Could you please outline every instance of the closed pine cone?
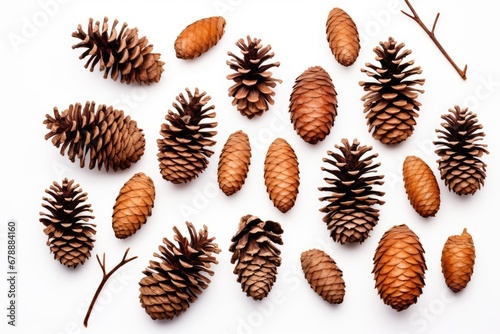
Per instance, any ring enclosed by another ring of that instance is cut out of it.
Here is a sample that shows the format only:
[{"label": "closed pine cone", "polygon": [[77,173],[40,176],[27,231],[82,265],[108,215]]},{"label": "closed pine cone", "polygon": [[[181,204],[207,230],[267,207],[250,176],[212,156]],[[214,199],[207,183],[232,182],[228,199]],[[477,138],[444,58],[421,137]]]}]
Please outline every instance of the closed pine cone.
[{"label": "closed pine cone", "polygon": [[301,266],[305,276],[312,289],[326,301],[332,304],[339,304],[343,302],[345,291],[345,284],[342,271],[338,267],[334,260],[327,254],[323,251],[318,249],[312,249],[307,251],[302,252],[300,260],[301,260]]},{"label": "closed pine cone", "polygon": [[216,45],[223,35],[226,22],[224,18],[220,16],[214,16],[200,19],[190,24],[185,28],[182,31],[175,40],[174,47],[176,53],[176,57],[182,59],[193,59],[203,54]]},{"label": "closed pine cone", "polygon": [[264,177],[267,192],[275,207],[279,209],[282,213],[286,213],[294,206],[299,190],[299,166],[297,157],[294,150],[284,138],[278,138],[273,141],[269,147],[265,158],[264,167]]},{"label": "closed pine cone", "polygon": [[447,286],[454,292],[458,292],[464,289],[471,279],[475,262],[475,249],[473,240],[471,235],[470,235],[465,228],[460,236],[456,235],[448,237],[442,251],[441,262],[442,270]]},{"label": "closed pine cone", "polygon": [[440,190],[435,176],[430,167],[421,159],[415,156],[407,156],[404,161],[403,166],[403,181],[408,198],[412,206],[419,215],[425,218],[436,215],[440,207]]},{"label": "closed pine cone", "polygon": [[417,236],[406,224],[394,226],[385,232],[378,244],[374,257],[374,267],[372,273],[374,274],[375,286],[383,302],[398,311],[404,310],[416,303],[420,295],[425,284],[425,272],[427,268],[424,256],[424,250]]},{"label": "closed pine cone", "polygon": [[331,50],[336,60],[343,66],[351,66],[356,60],[359,54],[360,48],[360,42],[357,27],[351,17],[343,10],[339,8],[333,8],[329,13],[327,20],[326,29],[327,39]]},{"label": "closed pine cone", "polygon": [[227,196],[229,196],[240,190],[244,183],[249,169],[251,156],[251,149],[248,136],[245,132],[238,130],[230,135],[225,143],[220,155],[217,174],[219,187]]},{"label": "closed pine cone", "polygon": [[117,238],[123,239],[129,237],[137,232],[146,221],[151,214],[154,206],[155,190],[153,180],[144,173],[140,172],[130,178],[123,186],[120,190],[113,207],[112,222],[112,227]]},{"label": "closed pine cone", "polygon": [[291,120],[298,135],[307,142],[311,144],[315,144],[319,141],[323,141],[330,132],[337,115],[337,94],[333,83],[329,74],[320,66],[315,66],[309,68],[300,75],[295,81],[290,98],[290,104],[289,109]]}]

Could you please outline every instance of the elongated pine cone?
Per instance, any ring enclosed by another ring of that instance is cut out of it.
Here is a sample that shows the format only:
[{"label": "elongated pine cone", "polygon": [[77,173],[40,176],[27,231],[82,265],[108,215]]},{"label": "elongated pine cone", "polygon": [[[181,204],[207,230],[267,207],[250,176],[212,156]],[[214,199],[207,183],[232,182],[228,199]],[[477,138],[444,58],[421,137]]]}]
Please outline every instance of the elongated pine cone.
[{"label": "elongated pine cone", "polygon": [[200,19],[192,23],[185,27],[175,40],[174,47],[177,59],[192,59],[197,58],[217,44],[224,34],[224,29],[227,21],[221,16],[214,16]]},{"label": "elongated pine cone", "polygon": [[110,31],[108,31],[108,18],[104,17],[102,28],[99,21],[95,21],[90,17],[86,34],[79,23],[76,31],[71,34],[82,41],[72,46],[73,49],[80,48],[87,48],[78,58],[83,59],[90,56],[84,67],[87,68],[92,72],[97,64],[99,64],[99,70],[104,72],[104,79],[110,75],[112,79],[116,81],[120,76],[120,82],[128,84],[135,82],[139,84],[148,84],[159,82],[163,69],[164,62],[160,60],[160,53],[153,53],[153,45],[149,44],[147,37],[139,37],[137,28],[130,29],[127,23],[123,24],[119,32],[116,28],[118,21],[114,20]]},{"label": "elongated pine cone", "polygon": [[82,192],[80,185],[75,183],[75,181],[64,178],[61,184],[54,181],[50,188],[44,191],[51,197],[43,197],[42,207],[49,212],[40,212],[40,221],[45,227],[44,232],[48,237],[47,244],[54,255],[54,259],[58,261],[62,264],[71,268],[75,268],[79,265],[83,265],[88,258],[89,260],[95,241],[94,236],[96,232],[96,225],[88,222],[93,219],[91,205],[86,203],[88,198],[86,193]]},{"label": "elongated pine cone", "polygon": [[299,176],[299,165],[297,157],[294,150],[284,138],[277,138],[270,145],[266,154],[264,165],[264,178],[267,192],[275,207],[279,209],[282,213],[286,213],[294,206],[299,190],[300,179]]},{"label": "elongated pine cone", "polygon": [[403,49],[406,44],[397,42],[391,36],[387,42],[380,42],[380,46],[373,48],[380,66],[376,66],[369,63],[365,64],[369,69],[360,70],[377,81],[367,82],[361,81],[359,83],[367,93],[361,98],[364,103],[364,111],[369,130],[374,138],[385,144],[396,144],[402,142],[412,135],[421,103],[417,101],[418,93],[424,93],[424,90],[415,88],[414,85],[423,85],[426,79],[413,79],[409,77],[423,73],[419,66],[412,67],[414,60],[403,62],[405,57],[411,54],[411,50]]},{"label": "elongated pine cone", "polygon": [[470,235],[465,228],[460,236],[456,235],[448,237],[442,251],[441,262],[442,270],[447,286],[454,292],[458,292],[464,289],[471,279],[473,272],[475,261],[475,249],[473,240],[471,235]]},{"label": "elongated pine cone", "polygon": [[265,48],[261,43],[261,39],[253,38],[247,35],[247,44],[242,38],[238,40],[236,44],[244,57],[240,58],[231,52],[227,52],[232,59],[226,62],[230,69],[236,72],[227,76],[228,81],[233,79],[234,83],[228,90],[228,96],[233,97],[232,106],[236,105],[240,114],[250,119],[256,116],[260,116],[269,109],[269,104],[273,106],[274,102],[272,97],[276,94],[272,88],[276,87],[276,83],[281,83],[283,80],[273,78],[269,68],[281,66],[279,62],[269,63],[264,63],[268,60],[274,57],[274,52],[270,52],[272,46],[268,45]]},{"label": "elongated pine cone", "polygon": [[117,238],[124,239],[136,233],[151,215],[154,206],[155,194],[155,189],[153,181],[150,177],[140,171],[130,178],[121,188],[113,206],[112,223],[112,227]]},{"label": "elongated pine cone", "polygon": [[86,159],[88,163],[88,168],[93,169],[96,165],[99,171],[104,166],[106,171],[112,170],[114,171],[127,169],[141,158],[144,153],[145,145],[145,139],[142,129],[138,128],[137,123],[128,116],[121,110],[115,109],[111,106],[101,105],[96,106],[94,102],[87,101],[83,109],[81,103],[76,103],[60,113],[57,107],[54,107],[54,117],[46,113],[46,118],[43,122],[50,131],[45,136],[45,140],[52,138],[51,143],[58,148],[61,147],[60,152],[62,156],[67,152],[68,157],[73,163],[77,157],[81,168],[85,167]]},{"label": "elongated pine cone", "polygon": [[347,67],[352,65],[356,60],[359,54],[360,48],[360,40],[356,24],[353,20],[343,9],[335,7],[330,11],[327,19],[326,28],[327,40],[333,55],[340,64]]},{"label": "elongated pine cone", "polygon": [[238,130],[230,135],[225,143],[220,155],[217,173],[219,188],[223,191],[225,195],[229,196],[235,193],[241,189],[247,176],[249,170],[251,155],[251,149],[249,139],[247,134],[241,130]]},{"label": "elongated pine cone", "polygon": [[335,145],[341,154],[330,151],[326,151],[330,158],[324,158],[323,161],[332,166],[332,169],[324,167],[320,169],[327,172],[332,176],[324,178],[328,186],[319,188],[319,190],[329,192],[329,196],[321,197],[319,201],[326,201],[327,205],[319,210],[325,214],[323,220],[327,225],[333,240],[342,244],[366,241],[372,229],[377,225],[379,217],[379,211],[374,205],[383,205],[384,201],[378,199],[385,193],[375,190],[373,186],[383,185],[383,175],[372,175],[380,165],[380,163],[373,164],[373,159],[377,157],[376,153],[366,157],[362,155],[372,150],[371,146],[361,145],[356,138],[352,145],[344,138],[341,145]]},{"label": "elongated pine cone", "polygon": [[305,276],[312,289],[326,301],[331,304],[338,304],[342,303],[345,295],[345,284],[342,271],[338,267],[335,261],[327,254],[323,251],[318,249],[312,249],[307,251],[302,252],[300,260],[301,260],[301,266]]},{"label": "elongated pine cone", "polygon": [[486,169],[487,165],[480,159],[484,154],[490,154],[486,149],[487,145],[479,143],[485,136],[484,132],[479,132],[482,127],[478,122],[476,114],[466,108],[463,109],[456,105],[453,109],[449,109],[450,114],[440,116],[446,121],[440,125],[444,128],[436,130],[439,140],[434,142],[437,148],[435,152],[439,155],[438,163],[441,176],[449,190],[459,195],[472,195],[484,185],[484,181],[486,177]]},{"label": "elongated pine cone", "polygon": [[337,115],[337,93],[330,76],[321,66],[315,66],[309,68],[300,75],[295,81],[290,98],[290,104],[289,109],[291,120],[298,135],[308,143],[313,144],[323,140],[330,132]]},{"label": "elongated pine cone", "polygon": [[209,158],[214,152],[206,148],[216,144],[212,137],[216,135],[217,131],[210,130],[217,126],[217,122],[206,122],[203,120],[214,118],[217,114],[211,111],[216,107],[213,105],[206,107],[206,105],[210,98],[205,92],[200,93],[197,87],[193,95],[186,87],[187,99],[181,92],[176,98],[177,103],[173,102],[173,106],[177,112],[169,110],[165,118],[168,122],[162,124],[160,133],[162,137],[157,140],[158,150],[157,155],[160,167],[160,171],[164,179],[175,184],[186,183],[194,179],[208,167]]},{"label": "elongated pine cone", "polygon": [[256,216],[248,215],[244,215],[240,220],[237,233],[232,237],[229,251],[233,253],[231,259],[231,263],[236,263],[233,273],[237,275],[237,280],[241,285],[242,291],[255,300],[261,300],[266,297],[271,290],[277,276],[277,270],[281,263],[280,251],[275,244],[283,245],[281,235],[283,231],[279,223],[272,221],[263,221]]},{"label": "elongated pine cone", "polygon": [[211,281],[209,277],[214,275],[213,271],[209,269],[211,265],[219,263],[214,255],[221,251],[214,241],[214,237],[208,238],[208,228],[204,225],[197,234],[192,223],[186,222],[189,233],[189,238],[183,236],[176,226],[173,229],[175,233],[173,239],[178,245],[166,238],[162,239],[164,244],[159,246],[160,253],[154,253],[154,257],[158,258],[158,261],[150,260],[149,265],[143,272],[144,276],[139,282],[140,300],[141,305],[153,320],[172,319],[181,315],[197,300],[199,295],[208,287]]},{"label": "elongated pine cone", "polygon": [[374,257],[374,268],[372,272],[374,274],[375,286],[381,299],[388,305],[398,311],[404,310],[416,303],[420,295],[425,284],[425,272],[427,268],[424,256],[424,250],[417,235],[403,223],[402,225],[394,226],[385,232],[378,244]]},{"label": "elongated pine cone", "polygon": [[403,166],[403,180],[406,192],[411,205],[419,215],[425,218],[433,216],[437,213],[440,207],[440,190],[435,176],[431,169],[421,158],[414,156],[407,156],[404,161]]}]

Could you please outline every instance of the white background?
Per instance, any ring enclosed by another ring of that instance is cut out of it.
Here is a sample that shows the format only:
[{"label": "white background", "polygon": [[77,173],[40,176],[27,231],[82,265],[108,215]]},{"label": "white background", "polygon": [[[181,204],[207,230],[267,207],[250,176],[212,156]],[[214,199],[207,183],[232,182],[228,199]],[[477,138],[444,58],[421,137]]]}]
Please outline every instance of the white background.
[{"label": "white background", "polygon": [[[497,5],[492,1],[416,1],[412,4],[430,27],[437,12],[442,14],[435,33],[459,66],[469,64],[468,79],[463,81],[419,26],[399,11],[406,8],[404,1],[248,1],[232,0],[166,1],[72,1],[45,0],[5,2],[0,14],[2,46],[2,166],[0,201],[0,267],[6,272],[6,222],[14,218],[18,225],[17,328],[6,326],[7,281],[0,280],[1,332],[62,333],[216,333],[339,332],[348,330],[371,333],[498,333],[498,281],[499,231],[495,193],[499,183],[497,116],[500,99],[500,83]],[[472,108],[483,125],[490,154],[483,158],[488,165],[485,186],[473,196],[460,197],[448,191],[440,179],[441,207],[435,218],[422,219],[409,205],[402,182],[402,161],[411,153],[424,159],[438,176],[433,143],[443,114],[455,105]],[[319,186],[323,186],[322,159],[342,138],[358,139],[379,154],[380,173],[385,175],[385,205],[380,206],[380,222],[362,245],[340,245],[331,239],[322,218]],[[146,154],[128,170],[115,172],[81,169],[43,138],[47,131],[41,122],[56,105],[61,111],[73,103],[90,100],[120,108],[138,122],[146,137]],[[192,221],[198,229],[205,223],[221,248],[211,285],[182,316],[171,321],[154,321],[140,308],[138,282],[163,237],[172,238],[174,225],[186,234],[185,220]],[[367,78],[359,69],[367,62],[375,62],[373,48],[391,35],[414,51],[410,56],[423,71],[425,93],[417,99],[423,104],[414,134],[402,144],[390,148],[374,140],[368,132],[360,99],[364,92],[357,82]],[[218,134],[209,166],[200,177],[185,185],[174,185],[161,178],[156,157],[160,127],[176,96],[187,87],[206,91],[215,107]],[[101,21],[104,16],[138,27],[166,63],[160,83],[149,86],[126,85],[102,78],[102,73],[85,70],[78,50],[70,48],[78,41],[70,36],[80,22],[86,28],[89,16]],[[88,262],[74,271],[63,266],[49,252],[39,217],[44,189],[66,177],[76,180],[88,195],[97,226],[95,247]],[[393,225],[405,223],[421,238],[427,262],[426,285],[417,303],[405,311],[397,313],[378,298],[372,273],[374,251],[383,233]],[[282,265],[272,292],[259,303],[244,295],[235,279],[228,249],[241,217],[248,213],[283,224]],[[272,69],[275,77],[284,80],[276,88],[276,104],[261,117],[250,120],[240,115],[227,95],[228,51],[239,52],[234,42],[249,35],[261,38],[264,45],[270,44],[280,67]],[[294,131],[288,115],[288,101],[295,78],[310,66],[320,65],[330,73],[338,94],[338,115],[330,135],[315,147],[304,142]],[[263,164],[267,147],[276,137],[284,137],[296,151],[300,165],[300,185],[297,203],[287,214],[280,213],[268,199],[263,180]],[[112,206],[123,183],[140,170],[150,176],[156,185],[156,200],[151,218],[134,236],[125,240],[115,239],[111,224]],[[253,155],[248,178],[241,191],[228,198],[217,188],[216,175],[219,153],[229,134],[241,128],[250,135]],[[300,252],[317,247],[333,257],[343,272],[347,291],[342,305],[329,305],[313,292],[301,272]],[[440,266],[441,250],[448,236],[461,233],[465,226],[474,238],[477,256],[473,278],[465,290],[455,295],[445,285]],[[196,60],[186,61],[175,58],[174,40],[184,27],[197,19],[222,14],[227,21],[226,32],[216,46]],[[361,52],[355,64],[347,69],[335,61],[326,42],[325,26],[327,14],[334,7],[342,7],[356,21],[361,37]],[[105,285],[86,330],[82,323],[89,302],[102,277],[95,255],[106,253],[108,271],[119,262],[127,246],[138,258],[120,269]]]}]

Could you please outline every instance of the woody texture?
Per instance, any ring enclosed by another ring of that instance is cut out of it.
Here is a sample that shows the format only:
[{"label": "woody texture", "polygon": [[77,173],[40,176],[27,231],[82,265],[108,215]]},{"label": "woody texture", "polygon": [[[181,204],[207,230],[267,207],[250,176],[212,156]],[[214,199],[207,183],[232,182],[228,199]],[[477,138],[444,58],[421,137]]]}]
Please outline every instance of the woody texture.
[{"label": "woody texture", "polygon": [[140,172],[133,175],[121,188],[113,206],[112,221],[112,227],[116,237],[120,239],[124,239],[129,237],[136,233],[147,220],[149,216],[151,216],[155,198],[155,189],[153,180],[144,173]]},{"label": "woody texture", "polygon": [[212,17],[202,18],[186,26],[177,37],[174,43],[174,49],[177,58],[187,60],[199,57],[217,44],[224,34],[225,30],[226,20],[220,16],[214,16]]},{"label": "woody texture", "polygon": [[71,161],[79,160],[81,169],[88,163],[89,170],[95,167],[99,170],[103,168],[107,171],[112,170],[114,171],[128,169],[144,155],[145,139],[142,129],[138,127],[137,122],[129,117],[121,110],[102,104],[96,106],[95,102],[87,102],[82,106],[79,102],[71,105],[61,113],[58,108],[54,106],[54,116],[46,114],[43,123],[49,131],[45,136],[45,140],[51,139],[52,144],[59,149],[62,156],[66,153]]},{"label": "woody texture", "polygon": [[332,53],[339,64],[347,67],[352,65],[358,57],[360,49],[360,41],[357,27],[351,16],[342,9],[337,7],[335,7],[329,12],[326,25],[326,30],[327,40]]},{"label": "woody texture", "polygon": [[86,50],[78,57],[82,59],[89,58],[84,66],[93,72],[95,67],[99,64],[99,71],[104,72],[103,76],[105,79],[109,77],[115,81],[119,79],[121,83],[129,84],[134,83],[147,85],[159,82],[161,75],[164,70],[164,62],[160,60],[161,53],[153,53],[153,46],[146,37],[139,37],[137,28],[130,28],[126,22],[122,24],[121,28],[117,31],[118,20],[114,20],[110,27],[107,17],[104,17],[102,24],[92,18],[89,19],[87,31],[85,32],[79,23],[76,31],[72,33],[72,37],[76,38],[82,41],[72,46],[73,49],[83,48]]},{"label": "woody texture", "polygon": [[307,143],[314,144],[324,140],[331,130],[337,115],[337,93],[331,78],[329,74],[320,66],[315,66],[309,68],[296,78],[290,98],[289,111],[294,128],[299,136]]},{"label": "woody texture", "polygon": [[454,235],[447,238],[442,251],[441,262],[442,272],[447,286],[454,292],[459,292],[466,288],[471,279],[473,273],[476,255],[474,243],[471,235],[467,231],[465,227],[461,235]]},{"label": "woody texture", "polygon": [[262,300],[269,294],[277,278],[278,268],[281,264],[281,252],[276,245],[282,245],[283,243],[281,236],[283,231],[279,223],[272,221],[263,221],[257,217],[252,215],[245,215],[240,219],[238,230],[231,239],[231,244],[229,250],[232,254],[231,259],[231,263],[235,264],[234,272],[237,276],[237,282],[241,284],[242,291],[249,297],[255,300]]}]

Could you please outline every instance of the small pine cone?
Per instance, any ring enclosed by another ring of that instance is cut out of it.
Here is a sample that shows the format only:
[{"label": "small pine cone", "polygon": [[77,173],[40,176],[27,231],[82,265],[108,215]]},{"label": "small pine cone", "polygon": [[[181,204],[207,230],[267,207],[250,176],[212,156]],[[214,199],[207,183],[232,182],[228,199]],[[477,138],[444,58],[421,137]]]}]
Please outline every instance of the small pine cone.
[{"label": "small pine cone", "polygon": [[315,66],[309,68],[300,75],[295,81],[290,98],[290,104],[289,109],[291,120],[298,135],[308,143],[315,144],[319,141],[323,141],[329,133],[334,124],[335,119],[337,115],[337,93],[330,76],[321,66]]},{"label": "small pine cone", "polygon": [[341,151],[341,155],[328,150],[327,154],[333,159],[324,158],[323,161],[331,165],[333,169],[322,167],[321,171],[326,171],[333,176],[324,179],[329,186],[319,188],[320,191],[326,191],[332,193],[328,196],[321,197],[319,201],[327,201],[327,205],[319,210],[325,214],[323,220],[327,225],[333,240],[342,244],[357,242],[361,243],[368,238],[370,231],[377,225],[379,217],[379,210],[371,206],[376,205],[383,205],[384,201],[377,198],[383,196],[384,192],[374,190],[373,186],[383,185],[383,175],[371,175],[381,163],[373,164],[373,159],[377,157],[376,153],[363,158],[363,155],[371,150],[371,146],[360,146],[359,140],[355,139],[352,145],[344,138],[341,145],[334,146]]},{"label": "small pine cone", "polygon": [[356,60],[359,54],[360,48],[360,41],[357,27],[352,18],[343,10],[339,8],[333,8],[329,13],[327,20],[326,27],[327,40],[331,50],[336,60],[343,66],[351,66]]},{"label": "small pine cone", "polygon": [[69,180],[65,177],[60,185],[55,181],[45,192],[52,197],[43,197],[42,207],[50,212],[40,212],[40,221],[45,227],[44,232],[48,237],[47,244],[54,255],[54,259],[71,268],[76,268],[79,264],[83,265],[87,259],[91,257],[91,251],[94,246],[95,225],[87,222],[95,217],[89,214],[93,211],[90,204],[85,204],[87,197],[87,193],[83,193],[79,184],[75,184],[73,180]]},{"label": "small pine cone", "polygon": [[149,266],[143,271],[144,277],[139,281],[140,301],[141,305],[153,320],[172,319],[179,316],[187,310],[191,304],[195,302],[200,294],[208,287],[211,281],[208,276],[213,276],[214,272],[209,269],[211,265],[219,263],[213,253],[219,254],[220,250],[217,244],[213,242],[215,238],[208,238],[208,230],[206,226],[197,233],[192,223],[186,222],[190,238],[184,237],[176,227],[173,228],[175,234],[173,238],[177,245],[166,238],[162,239],[164,244],[159,246],[160,253],[154,253],[154,257],[159,257],[159,261],[149,260]]},{"label": "small pine cone", "polygon": [[443,128],[437,130],[439,141],[433,141],[437,148],[435,152],[441,157],[438,161],[441,177],[450,190],[459,195],[472,195],[484,185],[484,180],[486,177],[486,164],[480,159],[483,154],[490,154],[485,148],[488,145],[477,143],[485,137],[484,132],[477,132],[482,129],[482,125],[478,124],[477,115],[465,108],[463,109],[456,105],[454,109],[449,109],[450,113],[441,117],[447,122],[441,124]]},{"label": "small pine cone", "polygon": [[274,58],[274,53],[270,52],[271,46],[262,47],[261,39],[252,38],[247,35],[247,44],[241,37],[236,44],[244,57],[240,58],[231,52],[227,54],[233,58],[225,63],[236,72],[227,76],[228,81],[233,79],[234,83],[228,90],[228,95],[234,98],[231,105],[236,105],[239,112],[244,116],[251,119],[256,116],[260,116],[269,109],[269,104],[274,105],[273,97],[275,93],[272,88],[283,81],[272,77],[272,72],[268,71],[270,68],[280,66],[279,62],[264,64],[268,59]]},{"label": "small pine cone", "polygon": [[219,187],[224,193],[225,195],[229,196],[235,193],[241,189],[246,179],[250,164],[251,154],[251,149],[248,136],[245,132],[238,130],[229,136],[224,146],[220,155],[217,174]]},{"label": "small pine cone", "polygon": [[374,268],[372,272],[374,274],[375,284],[381,299],[388,305],[397,311],[401,311],[406,309],[417,302],[418,297],[422,294],[422,290],[425,284],[425,272],[427,268],[424,256],[424,250],[417,235],[403,223],[402,225],[394,226],[385,232],[378,244],[374,257]]},{"label": "small pine cone", "polygon": [[256,216],[248,215],[244,215],[240,220],[237,233],[232,237],[229,251],[233,253],[231,259],[231,263],[236,263],[233,273],[237,275],[237,280],[241,285],[242,291],[255,300],[261,300],[266,297],[271,290],[277,276],[277,270],[281,263],[280,251],[275,244],[283,245],[281,235],[283,231],[279,223],[271,221],[263,221]]},{"label": "small pine cone", "polygon": [[412,206],[419,215],[425,218],[436,215],[440,207],[440,190],[435,176],[430,167],[421,159],[415,156],[407,156],[404,161],[403,166],[403,181],[408,198]]},{"label": "small pine cone", "polygon": [[174,47],[176,53],[176,57],[180,59],[193,59],[198,57],[216,45],[223,35],[226,21],[222,16],[214,16],[200,19],[190,24],[185,28],[182,31],[175,40]]},{"label": "small pine cone", "polygon": [[162,176],[166,180],[175,184],[186,183],[194,179],[208,167],[208,159],[214,152],[206,148],[215,145],[216,141],[210,138],[217,134],[217,131],[209,131],[217,126],[217,122],[204,123],[204,119],[210,119],[216,116],[216,112],[209,112],[216,107],[213,105],[205,107],[210,98],[205,92],[200,93],[197,87],[193,95],[188,88],[185,88],[188,96],[187,100],[181,92],[176,98],[177,103],[172,103],[177,112],[169,110],[165,118],[168,123],[162,123],[160,134],[163,137],[157,140],[158,150],[157,155]]},{"label": "small pine cone", "polygon": [[361,69],[361,71],[374,78],[377,82],[358,82],[367,93],[363,96],[365,116],[373,137],[385,144],[396,144],[402,142],[412,135],[421,104],[416,99],[419,93],[425,92],[413,86],[418,85],[423,85],[426,79],[409,79],[412,75],[421,74],[421,67],[411,67],[415,61],[402,62],[405,57],[412,53],[410,49],[402,50],[406,44],[397,42],[390,36],[388,42],[380,42],[380,46],[375,48],[376,60],[380,62],[380,68],[367,62],[366,66],[370,69]]},{"label": "small pine cone", "polygon": [[45,140],[52,138],[52,144],[58,148],[61,146],[61,156],[67,151],[68,158],[73,162],[78,158],[81,168],[85,167],[85,161],[88,160],[90,170],[96,166],[100,171],[103,165],[106,171],[112,170],[114,171],[127,169],[142,157],[145,147],[145,138],[141,128],[137,128],[137,123],[128,116],[121,110],[115,109],[111,106],[102,105],[96,106],[94,102],[87,102],[83,108],[79,102],[60,113],[57,107],[54,107],[54,117],[46,113],[46,118],[43,122],[50,131],[45,136]]},{"label": "small pine cone", "polygon": [[151,215],[155,197],[155,190],[153,180],[144,173],[140,172],[130,178],[121,188],[113,207],[112,222],[112,227],[117,238],[124,239],[136,233]]},{"label": "small pine cone", "polygon": [[282,213],[286,213],[294,206],[299,190],[299,166],[297,157],[294,150],[284,138],[278,138],[273,141],[269,147],[265,158],[264,167],[264,177],[267,192],[275,207],[279,209]]},{"label": "small pine cone", "polygon": [[460,236],[456,235],[448,237],[442,251],[441,262],[442,270],[447,286],[454,292],[458,292],[464,289],[471,279],[475,262],[475,249],[473,240],[471,235],[470,235],[465,228]]},{"label": "small pine cone", "polygon": [[301,253],[301,259],[300,257],[302,269],[306,278],[312,289],[326,301],[331,304],[339,304],[343,302],[345,291],[345,284],[342,271],[338,267],[335,261],[327,254],[323,251],[316,249],[312,249]]},{"label": "small pine cone", "polygon": [[87,33],[84,32],[81,25],[79,24],[76,31],[72,33],[72,37],[78,38],[82,41],[72,46],[73,49],[80,48],[87,48],[78,58],[82,59],[90,55],[90,57],[84,67],[89,68],[92,73],[95,67],[99,62],[99,70],[104,72],[104,79],[110,74],[112,79],[116,81],[120,75],[120,82],[128,84],[135,82],[141,85],[159,82],[163,69],[164,62],[160,60],[160,53],[152,53],[153,45],[149,44],[146,37],[139,37],[137,28],[129,29],[127,23],[124,23],[118,33],[116,28],[118,21],[114,20],[110,32],[108,32],[108,18],[104,17],[102,28],[99,21],[94,21],[91,17],[89,20]]}]

